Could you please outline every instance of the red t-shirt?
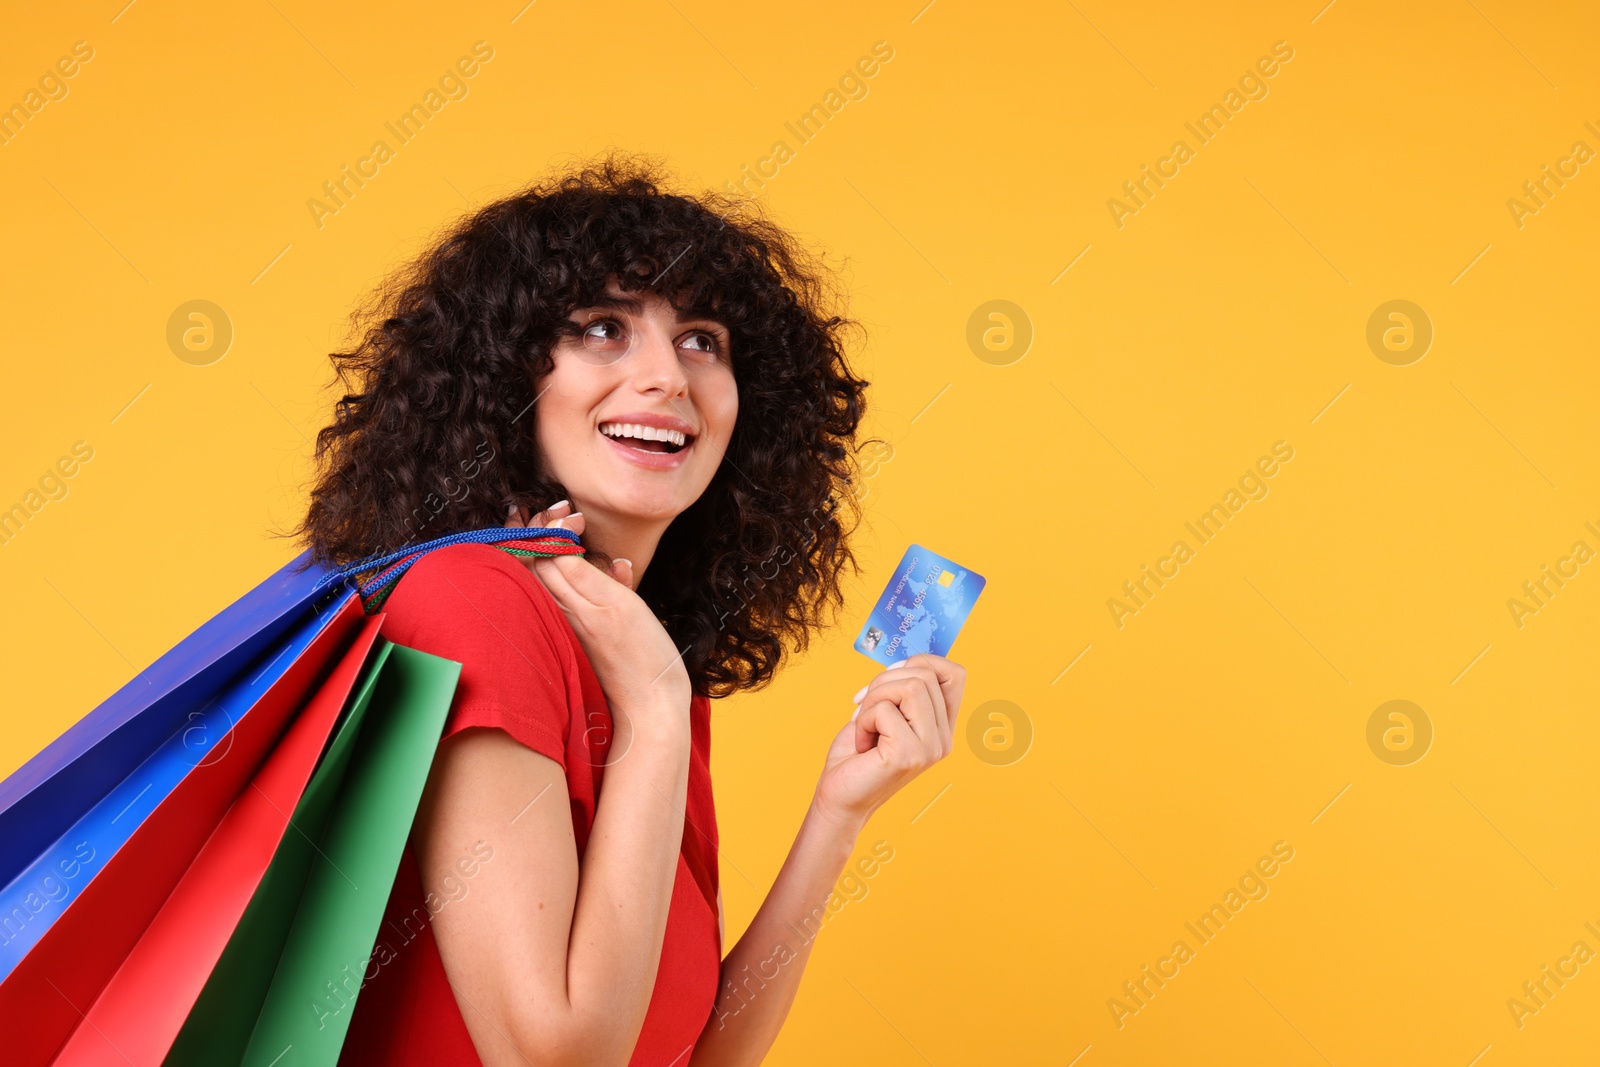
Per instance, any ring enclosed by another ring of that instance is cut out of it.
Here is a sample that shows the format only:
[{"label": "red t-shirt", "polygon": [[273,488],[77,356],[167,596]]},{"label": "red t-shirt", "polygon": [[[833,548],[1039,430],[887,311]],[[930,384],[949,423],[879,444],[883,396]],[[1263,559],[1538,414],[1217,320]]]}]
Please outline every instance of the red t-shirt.
[{"label": "red t-shirt", "polygon": [[[465,544],[436,550],[413,565],[384,604],[383,634],[395,642],[463,664],[444,735],[470,727],[499,727],[520,743],[559,763],[564,768],[580,864],[595,816],[612,729],[611,716],[598,681],[567,620],[548,592],[518,559],[490,546]],[[709,701],[697,695],[691,705],[692,740],[683,839],[654,989],[631,1062],[632,1067],[681,1067],[709,1017],[719,981],[721,949],[717,913],[717,835],[709,769]],[[339,1064],[452,1065],[480,1063],[451,988],[434,939],[414,852],[407,844]]]}]

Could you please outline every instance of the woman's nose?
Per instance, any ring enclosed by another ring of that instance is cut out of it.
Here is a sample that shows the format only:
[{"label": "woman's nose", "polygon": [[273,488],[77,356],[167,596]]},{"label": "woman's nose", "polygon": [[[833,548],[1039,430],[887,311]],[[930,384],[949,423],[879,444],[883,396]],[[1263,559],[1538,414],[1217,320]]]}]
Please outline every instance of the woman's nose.
[{"label": "woman's nose", "polygon": [[638,338],[633,363],[635,385],[642,393],[660,389],[668,397],[684,394],[687,382],[672,336],[654,329],[641,332]]}]

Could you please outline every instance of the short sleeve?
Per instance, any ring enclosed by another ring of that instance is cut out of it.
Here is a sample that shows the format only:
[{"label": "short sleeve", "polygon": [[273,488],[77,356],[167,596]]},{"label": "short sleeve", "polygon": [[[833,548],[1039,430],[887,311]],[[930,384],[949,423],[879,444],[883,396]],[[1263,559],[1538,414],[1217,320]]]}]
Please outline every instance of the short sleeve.
[{"label": "short sleeve", "polygon": [[411,566],[385,602],[382,633],[394,642],[460,663],[463,667],[443,735],[476,726],[501,728],[518,742],[567,767],[567,744],[575,717],[581,719],[582,695],[571,647],[570,628],[551,597],[520,561],[489,545],[461,544],[433,551]]}]

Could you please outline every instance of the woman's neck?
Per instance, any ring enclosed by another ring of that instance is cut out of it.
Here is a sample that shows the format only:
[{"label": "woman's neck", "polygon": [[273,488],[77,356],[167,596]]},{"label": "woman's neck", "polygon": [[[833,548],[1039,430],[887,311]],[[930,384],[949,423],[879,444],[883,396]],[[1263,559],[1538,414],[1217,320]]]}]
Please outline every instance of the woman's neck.
[{"label": "woman's neck", "polygon": [[612,559],[625,558],[632,563],[633,587],[637,589],[648,566],[670,521],[640,520],[584,510],[585,526],[582,539],[586,546]]}]

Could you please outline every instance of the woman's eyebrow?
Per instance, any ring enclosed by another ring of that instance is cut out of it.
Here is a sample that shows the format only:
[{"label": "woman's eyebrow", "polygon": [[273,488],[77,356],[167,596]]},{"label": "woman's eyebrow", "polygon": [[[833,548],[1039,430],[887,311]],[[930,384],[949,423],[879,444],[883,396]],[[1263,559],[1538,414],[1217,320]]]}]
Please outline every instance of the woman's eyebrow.
[{"label": "woman's eyebrow", "polygon": [[[638,315],[643,309],[644,301],[637,297],[626,295],[603,294],[575,311],[601,309],[612,309]],[[708,310],[700,309],[676,310],[676,322],[701,321],[710,322],[726,330],[727,326],[717,315]]]},{"label": "woman's eyebrow", "polygon": [[643,310],[643,301],[635,296],[603,294],[591,302],[575,310],[579,311],[603,308],[620,310],[636,314]]}]

